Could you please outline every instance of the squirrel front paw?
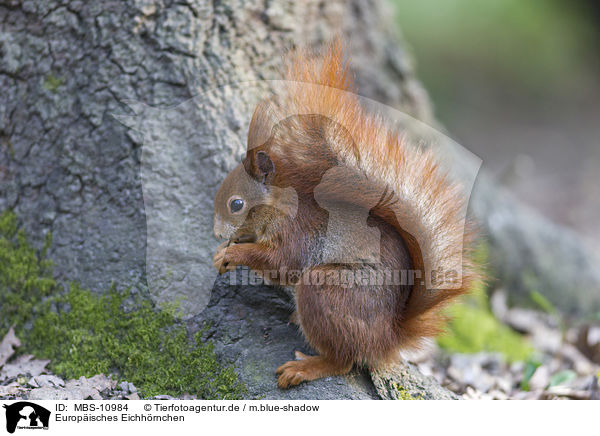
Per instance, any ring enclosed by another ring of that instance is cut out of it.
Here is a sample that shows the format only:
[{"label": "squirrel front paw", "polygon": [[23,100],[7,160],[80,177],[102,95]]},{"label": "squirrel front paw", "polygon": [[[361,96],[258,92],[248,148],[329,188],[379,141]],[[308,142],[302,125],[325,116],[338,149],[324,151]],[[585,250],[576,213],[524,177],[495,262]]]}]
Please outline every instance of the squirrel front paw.
[{"label": "squirrel front paw", "polygon": [[225,241],[217,247],[217,249],[213,257],[213,265],[221,275],[225,272],[235,270],[236,265],[228,261],[226,257],[226,253],[229,247],[231,246],[230,241]]},{"label": "squirrel front paw", "polygon": [[294,311],[290,316],[288,321],[288,325],[291,324],[300,325],[298,313],[295,309]]}]

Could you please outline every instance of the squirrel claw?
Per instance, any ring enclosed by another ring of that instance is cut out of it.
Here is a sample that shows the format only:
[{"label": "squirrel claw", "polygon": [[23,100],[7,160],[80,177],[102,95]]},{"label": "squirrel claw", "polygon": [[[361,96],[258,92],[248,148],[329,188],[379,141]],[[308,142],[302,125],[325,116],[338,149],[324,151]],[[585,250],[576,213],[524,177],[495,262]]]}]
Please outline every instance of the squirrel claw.
[{"label": "squirrel claw", "polygon": [[296,358],[302,360],[289,361],[277,368],[276,373],[278,376],[278,388],[285,389],[297,385],[304,381],[308,381],[333,375],[340,375],[348,373],[352,369],[352,364],[341,364],[327,360],[321,356],[309,356],[297,351],[295,353]]},{"label": "squirrel claw", "polygon": [[213,257],[213,266],[217,269],[219,274],[223,274],[228,271],[231,271],[235,270],[236,265],[224,261],[226,253],[228,247],[231,246],[230,241],[225,241],[219,245]]},{"label": "squirrel claw", "polygon": [[286,389],[292,386],[298,385],[303,381],[307,380],[303,372],[301,367],[297,365],[300,362],[293,361],[289,361],[280,366],[276,371],[276,374],[279,375],[278,380],[278,387],[282,389]]},{"label": "squirrel claw", "polygon": [[299,325],[298,315],[297,311],[294,311],[290,316],[288,321],[288,325],[292,324]]},{"label": "squirrel claw", "polygon": [[256,241],[256,237],[254,235],[248,234],[243,234],[239,236],[233,239],[232,238],[232,243],[251,243]]},{"label": "squirrel claw", "polygon": [[295,356],[296,360],[304,360],[310,357],[299,351],[295,351]]}]

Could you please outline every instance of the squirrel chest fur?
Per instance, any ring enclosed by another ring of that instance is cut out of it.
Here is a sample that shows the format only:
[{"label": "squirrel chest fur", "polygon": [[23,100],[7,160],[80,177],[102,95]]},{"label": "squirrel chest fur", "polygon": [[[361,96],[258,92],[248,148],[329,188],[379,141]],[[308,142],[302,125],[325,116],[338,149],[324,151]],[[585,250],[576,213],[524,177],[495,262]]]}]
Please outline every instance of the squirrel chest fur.
[{"label": "squirrel chest fur", "polygon": [[[308,356],[296,351],[296,360],[285,363],[277,369],[279,387],[285,388],[310,380],[349,372],[354,365],[376,368],[399,359],[399,350],[418,346],[422,338],[438,334],[444,321],[439,311],[446,303],[467,290],[473,278],[469,252],[470,232],[465,233],[459,212],[464,200],[456,186],[443,175],[430,153],[410,147],[380,121],[365,114],[354,94],[339,42],[322,55],[299,51],[288,56],[286,78],[290,84],[285,95],[259,103],[250,124],[247,153],[242,163],[231,172],[220,187],[215,199],[215,235],[227,239],[215,253],[214,264],[221,274],[242,264],[264,275],[270,282],[294,287],[297,310],[292,317],[318,355]],[[450,276],[450,282],[438,284],[427,279],[437,269],[455,270],[457,258],[461,270]]]}]

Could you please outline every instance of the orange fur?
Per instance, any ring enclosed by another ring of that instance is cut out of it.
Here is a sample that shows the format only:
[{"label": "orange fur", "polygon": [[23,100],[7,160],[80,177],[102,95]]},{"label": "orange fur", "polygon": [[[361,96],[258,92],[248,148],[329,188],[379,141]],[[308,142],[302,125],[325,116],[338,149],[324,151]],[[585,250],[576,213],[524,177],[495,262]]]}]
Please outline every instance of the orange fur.
[{"label": "orange fur", "polygon": [[[295,217],[288,217],[270,207],[259,207],[250,212],[232,239],[252,233],[252,243],[233,244],[218,259],[230,265],[243,264],[255,269],[300,269],[306,275],[339,271],[341,266],[322,262],[323,246],[320,242],[327,228],[328,214],[315,201],[315,188],[324,189],[324,195],[343,203],[362,206],[370,211],[369,223],[381,233],[380,260],[376,265],[358,267],[380,271],[386,269],[421,271],[424,281],[417,280],[413,285],[353,285],[347,290],[334,285],[295,283],[298,322],[308,341],[321,355],[299,363],[290,362],[281,367],[280,386],[287,387],[302,381],[347,371],[354,364],[376,367],[397,359],[399,349],[419,346],[422,338],[438,334],[445,321],[439,310],[468,289],[476,277],[470,251],[474,235],[473,226],[463,221],[464,197],[460,186],[450,180],[438,164],[432,152],[414,147],[402,140],[398,132],[388,128],[381,118],[367,114],[361,106],[343,56],[342,44],[338,39],[322,54],[300,50],[290,53],[285,62],[285,92],[276,98],[259,104],[253,116],[248,137],[248,152],[243,164],[245,170],[262,187],[257,190],[268,196],[269,186],[292,187],[298,194],[298,210]],[[236,179],[227,177],[215,199],[216,216],[227,221],[224,199],[241,190]],[[335,167],[351,168],[357,179],[324,178]],[[438,287],[432,278],[434,271],[454,271],[456,276],[446,275],[444,286]],[[335,241],[328,241],[328,250],[343,250]],[[347,237],[360,246],[362,239],[350,233]],[[358,179],[367,181],[365,186],[350,183]],[[274,204],[266,197],[265,204]],[[280,283],[287,284],[280,274]],[[264,169],[265,155],[268,163]]]},{"label": "orange fur", "polygon": [[[419,285],[412,293],[404,315],[403,326],[406,341],[417,343],[414,338],[437,335],[445,321],[438,311],[451,300],[467,291],[478,275],[472,263],[470,250],[475,236],[474,225],[468,222],[462,223],[465,197],[460,186],[449,179],[439,166],[432,151],[419,149],[404,142],[399,132],[388,128],[381,118],[369,116],[361,106],[344,57],[342,42],[337,38],[325,52],[319,54],[303,49],[291,53],[285,61],[285,76],[288,94],[283,97],[279,107],[287,113],[322,115],[338,123],[348,131],[341,136],[334,129],[327,138],[335,153],[350,165],[355,165],[371,177],[392,188],[401,199],[400,210],[381,212],[388,222],[394,222],[394,215],[410,214],[401,223],[395,222],[395,226],[404,236],[412,239],[409,249],[414,262],[423,269],[423,250],[432,264],[447,270],[457,269],[451,260],[462,259],[462,274],[452,286],[437,292]],[[414,234],[421,235],[421,241],[414,241]],[[277,111],[272,109],[272,116],[277,116]],[[306,125],[298,128],[308,129]]]}]

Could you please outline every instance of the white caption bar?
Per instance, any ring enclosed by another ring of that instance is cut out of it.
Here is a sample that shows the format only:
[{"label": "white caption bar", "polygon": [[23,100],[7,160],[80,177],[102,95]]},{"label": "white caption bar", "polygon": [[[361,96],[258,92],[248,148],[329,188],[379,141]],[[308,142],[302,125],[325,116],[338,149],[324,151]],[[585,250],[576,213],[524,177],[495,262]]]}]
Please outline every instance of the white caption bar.
[{"label": "white caption bar", "polygon": [[16,401],[0,401],[0,434],[37,435],[36,430],[44,430],[43,435],[71,435],[142,434],[146,435],[183,434],[233,434],[290,435],[316,433],[376,435],[389,433],[410,435],[433,434],[454,435],[505,435],[510,431],[520,434],[595,434],[598,430],[597,413],[600,402],[484,401],[222,401]]}]

